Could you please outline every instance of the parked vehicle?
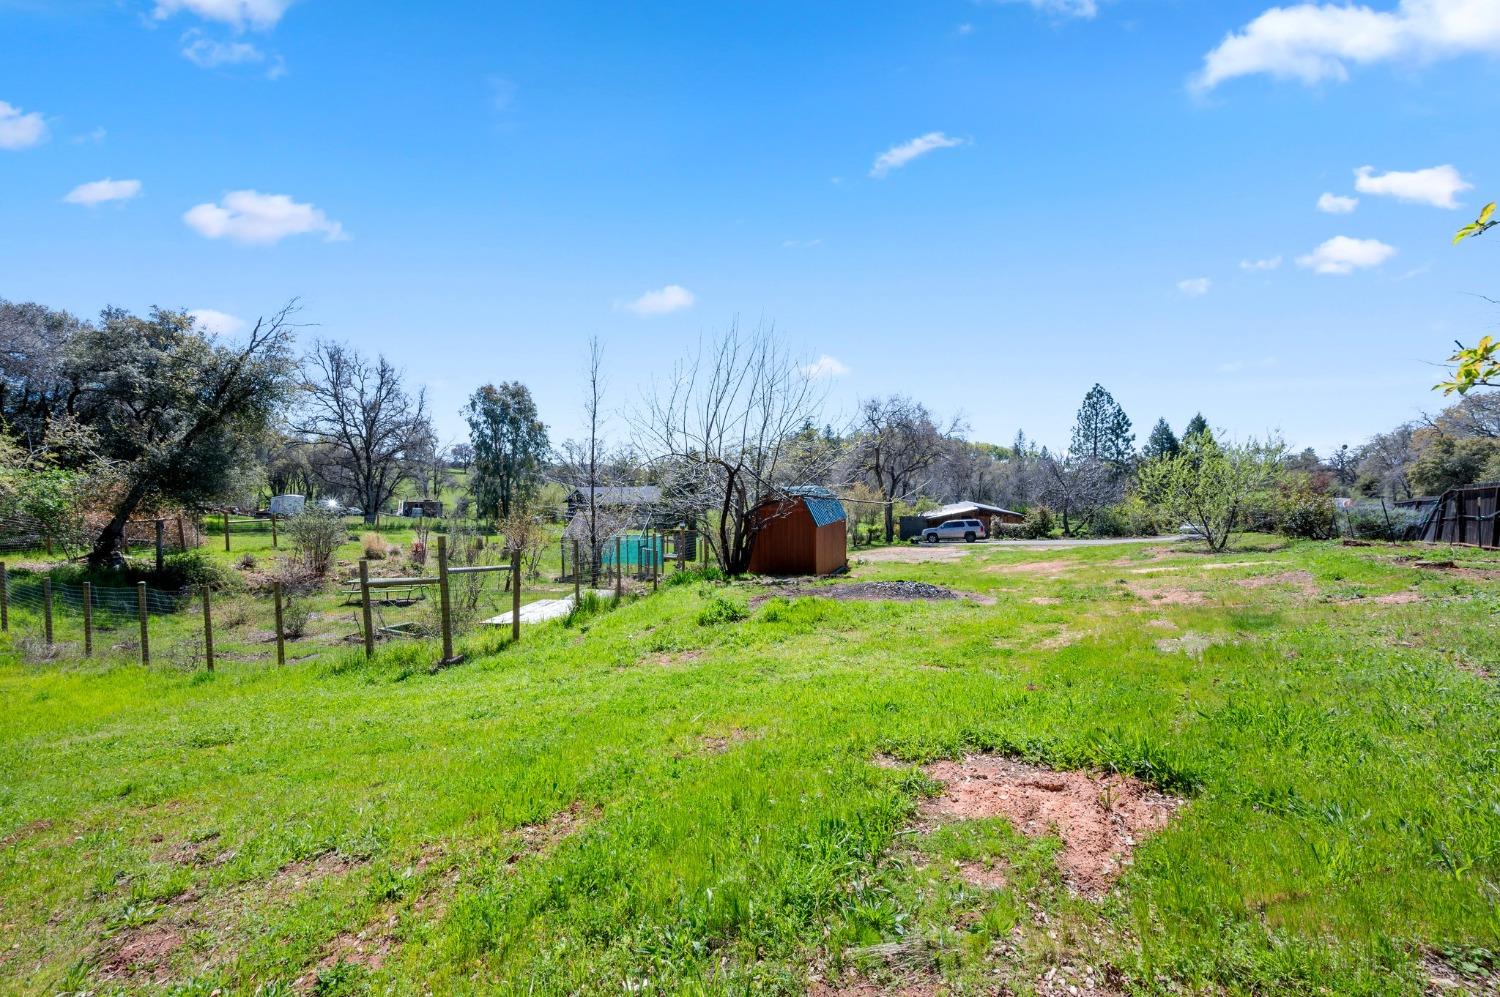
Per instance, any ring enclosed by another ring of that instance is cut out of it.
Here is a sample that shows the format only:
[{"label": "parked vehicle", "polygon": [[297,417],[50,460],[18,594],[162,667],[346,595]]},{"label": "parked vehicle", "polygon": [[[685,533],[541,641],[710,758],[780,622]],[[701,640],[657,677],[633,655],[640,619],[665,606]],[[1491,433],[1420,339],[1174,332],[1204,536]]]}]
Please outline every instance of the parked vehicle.
[{"label": "parked vehicle", "polygon": [[272,497],[269,504],[269,515],[286,518],[300,514],[304,511],[306,501],[305,496],[296,494],[283,494]]},{"label": "parked vehicle", "polygon": [[934,527],[925,528],[920,536],[925,543],[937,543],[943,540],[959,540],[972,543],[987,536],[984,524],[976,519],[962,519],[947,522]]}]

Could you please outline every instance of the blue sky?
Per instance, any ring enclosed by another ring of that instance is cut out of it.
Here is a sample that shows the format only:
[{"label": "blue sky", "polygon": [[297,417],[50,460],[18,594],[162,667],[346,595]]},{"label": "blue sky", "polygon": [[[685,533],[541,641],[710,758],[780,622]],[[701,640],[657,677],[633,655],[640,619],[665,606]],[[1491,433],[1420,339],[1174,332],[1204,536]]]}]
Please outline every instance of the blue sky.
[{"label": "blue sky", "polygon": [[1441,406],[1431,362],[1493,327],[1497,246],[1449,247],[1450,233],[1500,192],[1500,0],[1378,0],[1367,7],[1171,0],[931,0],[919,3],[508,4],[233,0],[0,0],[0,296],[94,313],[103,306],[200,308],[232,326],[300,295],[309,331],[384,353],[429,388],[441,432],[458,439],[462,399],[483,381],[526,381],[558,439],[578,432],[580,378],[590,334],[604,341],[613,407],[624,410],[689,347],[732,322],[772,321],[829,376],[830,418],[869,395],[902,391],[969,422],[972,437],[1006,443],[1016,432],[1062,444],[1078,402],[1096,380],[1111,388],[1144,433],[1163,414],[1178,428],[1197,410],[1237,435],[1279,429],[1293,445],[1330,449]]}]

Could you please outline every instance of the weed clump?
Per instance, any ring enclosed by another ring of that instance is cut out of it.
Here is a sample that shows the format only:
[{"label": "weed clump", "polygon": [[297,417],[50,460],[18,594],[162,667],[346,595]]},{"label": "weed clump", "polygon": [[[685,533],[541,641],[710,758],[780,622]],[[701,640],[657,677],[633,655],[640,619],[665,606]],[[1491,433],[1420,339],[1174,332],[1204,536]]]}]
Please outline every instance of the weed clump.
[{"label": "weed clump", "polygon": [[697,620],[699,626],[715,626],[742,621],[748,617],[748,609],[740,603],[723,595],[714,595],[700,611]]}]

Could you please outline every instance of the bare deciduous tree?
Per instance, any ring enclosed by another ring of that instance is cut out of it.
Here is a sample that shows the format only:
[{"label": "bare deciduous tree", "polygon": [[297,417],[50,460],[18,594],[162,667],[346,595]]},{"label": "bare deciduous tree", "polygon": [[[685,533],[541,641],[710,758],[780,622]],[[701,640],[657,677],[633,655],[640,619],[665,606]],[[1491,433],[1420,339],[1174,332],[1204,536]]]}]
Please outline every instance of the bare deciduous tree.
[{"label": "bare deciduous tree", "polygon": [[927,408],[909,397],[893,395],[883,399],[868,399],[862,403],[857,422],[857,463],[874,481],[884,500],[884,530],[886,543],[891,542],[895,534],[894,503],[906,499],[922,486],[921,476],[947,454],[950,440],[961,431],[960,421],[956,419],[945,428],[939,428]]},{"label": "bare deciduous tree", "polygon": [[[746,336],[735,324],[720,338],[677,365],[670,383],[654,390],[638,423],[642,451],[656,455],[664,482],[664,499],[673,513],[688,521],[703,520],[703,534],[721,569],[731,575],[747,571],[759,527],[751,513],[760,499],[789,484],[790,454],[801,426],[818,420],[824,393],[796,361],[771,327],[761,327]],[[811,474],[807,466],[799,466],[796,473]]]},{"label": "bare deciduous tree", "polygon": [[319,341],[307,361],[302,404],[291,424],[305,442],[322,446],[330,459],[318,467],[330,488],[354,494],[360,502],[365,522],[374,524],[381,508],[390,501],[401,484],[422,472],[417,460],[429,449],[434,436],[427,410],[424,390],[409,394],[402,373],[381,356],[372,364],[348,346]]},{"label": "bare deciduous tree", "polygon": [[1059,514],[1065,536],[1072,536],[1077,527],[1087,525],[1101,507],[1119,500],[1123,490],[1121,479],[1115,468],[1103,461],[1069,454],[1060,458],[1044,451],[1039,459],[1044,484],[1042,494],[1044,501]]},{"label": "bare deciduous tree", "polygon": [[580,540],[589,552],[589,571],[591,584],[597,588],[599,582],[600,556],[604,544],[613,531],[612,524],[601,521],[597,490],[611,482],[610,469],[614,463],[606,454],[606,442],[601,433],[602,409],[606,386],[602,371],[603,349],[597,337],[591,337],[589,343],[589,360],[585,370],[584,407],[587,436],[583,441],[566,440],[557,458],[557,474],[567,484],[585,497],[586,505],[580,511],[583,516],[582,531],[573,529],[573,538]]}]

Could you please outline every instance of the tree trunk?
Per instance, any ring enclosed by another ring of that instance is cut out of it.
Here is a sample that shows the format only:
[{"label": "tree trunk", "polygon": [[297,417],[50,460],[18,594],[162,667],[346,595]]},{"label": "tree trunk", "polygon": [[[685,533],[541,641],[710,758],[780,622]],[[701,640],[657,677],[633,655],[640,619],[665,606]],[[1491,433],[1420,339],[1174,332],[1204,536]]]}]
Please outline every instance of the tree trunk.
[{"label": "tree trunk", "polygon": [[125,526],[139,505],[145,491],[144,485],[138,482],[131,487],[98,537],[88,557],[88,564],[94,568],[110,567],[123,559],[123,543]]},{"label": "tree trunk", "polygon": [[888,499],[885,504],[884,513],[884,531],[886,544],[890,544],[893,540],[894,534],[894,504],[893,500]]}]

